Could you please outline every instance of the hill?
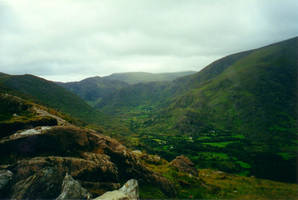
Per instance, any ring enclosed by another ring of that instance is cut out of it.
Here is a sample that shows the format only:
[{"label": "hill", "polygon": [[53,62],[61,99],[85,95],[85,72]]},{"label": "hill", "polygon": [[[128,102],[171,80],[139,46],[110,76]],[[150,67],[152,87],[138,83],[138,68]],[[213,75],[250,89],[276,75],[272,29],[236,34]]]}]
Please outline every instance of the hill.
[{"label": "hill", "polygon": [[117,80],[109,79],[101,77],[91,77],[78,82],[58,83],[61,86],[78,95],[79,96],[92,106],[93,106],[101,101],[101,99],[112,94],[114,92],[124,87],[128,86],[129,85],[125,82]]},{"label": "hill", "polygon": [[[142,148],[152,153],[158,153],[169,159],[183,153],[190,157],[196,163],[197,167],[205,167],[218,169],[230,172],[251,175],[278,180],[294,182],[296,176],[297,116],[297,71],[298,65],[297,61],[298,37],[257,49],[231,55],[214,62],[198,73],[178,79],[166,85],[159,85],[150,83],[134,85],[129,88],[124,88],[101,101],[98,107],[104,111],[112,113],[116,118],[121,118],[134,133],[128,141],[135,147]],[[149,88],[148,92],[136,92],[139,91],[147,91],[143,88]]]},{"label": "hill", "polygon": [[83,101],[79,97],[60,86],[53,82],[31,75],[8,75],[2,73],[0,76],[0,88],[2,92],[8,93],[20,96],[27,99],[43,105],[57,110],[65,113],[73,117],[78,119],[89,123],[93,123],[98,122],[102,115]]}]

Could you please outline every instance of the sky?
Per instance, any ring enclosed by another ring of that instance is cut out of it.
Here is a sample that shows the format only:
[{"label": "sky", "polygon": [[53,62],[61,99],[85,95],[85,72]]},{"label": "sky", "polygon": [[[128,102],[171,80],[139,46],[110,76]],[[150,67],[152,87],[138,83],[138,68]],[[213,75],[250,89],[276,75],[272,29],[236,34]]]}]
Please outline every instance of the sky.
[{"label": "sky", "polygon": [[139,71],[157,73],[193,70],[198,71],[215,60],[230,54],[259,47],[293,37],[298,36],[298,0],[292,0],[49,0],[0,0],[0,72],[11,74],[33,74],[53,81],[73,81],[92,76],[102,76],[120,72],[134,72]]}]

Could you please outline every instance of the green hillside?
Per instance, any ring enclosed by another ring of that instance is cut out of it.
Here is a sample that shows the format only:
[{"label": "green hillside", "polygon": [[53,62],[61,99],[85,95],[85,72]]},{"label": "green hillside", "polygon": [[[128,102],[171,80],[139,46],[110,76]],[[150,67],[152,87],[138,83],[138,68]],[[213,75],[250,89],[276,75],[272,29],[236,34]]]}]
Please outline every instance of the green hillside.
[{"label": "green hillside", "polygon": [[[197,167],[213,168],[235,173],[250,175],[277,180],[288,181],[295,181],[296,168],[297,136],[297,71],[298,65],[297,61],[298,37],[292,39],[261,48],[232,55],[214,62],[198,73],[178,79],[167,85],[158,85],[149,83],[141,85],[137,85],[122,89],[103,100],[98,106],[103,110],[111,113],[125,123],[135,134],[130,136],[128,145],[147,150],[152,153],[158,153],[169,160],[182,153],[187,155],[196,162]],[[119,138],[125,138],[126,133],[119,133]]]},{"label": "green hillside", "polygon": [[4,92],[20,96],[24,98],[29,99],[46,106],[53,108],[57,110],[65,113],[73,117],[89,123],[97,123],[102,117],[102,115],[87,104],[84,101],[74,94],[52,82],[32,75],[8,75],[2,73],[0,76],[0,88],[2,92]]}]

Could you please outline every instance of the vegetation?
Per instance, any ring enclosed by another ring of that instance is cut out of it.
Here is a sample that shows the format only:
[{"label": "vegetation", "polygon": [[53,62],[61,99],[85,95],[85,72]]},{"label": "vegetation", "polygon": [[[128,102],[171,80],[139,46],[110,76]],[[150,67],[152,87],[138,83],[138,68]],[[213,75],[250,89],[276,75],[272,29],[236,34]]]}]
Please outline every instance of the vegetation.
[{"label": "vegetation", "polygon": [[[163,175],[173,182],[178,192],[177,197],[181,199],[296,199],[297,184],[289,184],[260,179],[253,177],[247,177],[229,174],[221,171],[206,169],[200,169],[198,172],[198,177],[182,172],[175,170],[167,161],[163,160],[158,164],[152,164],[144,162],[148,168]],[[140,185],[140,197],[145,199],[148,198],[152,199],[167,198],[159,189],[158,187],[150,185]]]}]

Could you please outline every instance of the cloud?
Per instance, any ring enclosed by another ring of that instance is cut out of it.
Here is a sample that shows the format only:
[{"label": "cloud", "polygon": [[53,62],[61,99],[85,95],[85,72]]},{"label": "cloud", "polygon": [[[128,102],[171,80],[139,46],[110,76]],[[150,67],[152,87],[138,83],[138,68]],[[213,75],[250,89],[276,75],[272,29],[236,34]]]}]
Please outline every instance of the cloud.
[{"label": "cloud", "polygon": [[0,0],[0,71],[5,73],[18,74],[29,73],[55,80],[63,81],[74,80],[97,75],[105,75],[116,72],[133,71],[163,72],[189,70],[199,70],[214,60],[229,54],[261,46],[298,35],[298,28],[297,24],[298,16],[298,2],[293,0],[223,0],[219,1],[211,0],[187,0],[183,1],[177,0],[103,0],[99,1],[93,0],[53,0],[49,1],[31,0]]}]

